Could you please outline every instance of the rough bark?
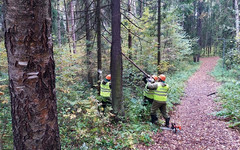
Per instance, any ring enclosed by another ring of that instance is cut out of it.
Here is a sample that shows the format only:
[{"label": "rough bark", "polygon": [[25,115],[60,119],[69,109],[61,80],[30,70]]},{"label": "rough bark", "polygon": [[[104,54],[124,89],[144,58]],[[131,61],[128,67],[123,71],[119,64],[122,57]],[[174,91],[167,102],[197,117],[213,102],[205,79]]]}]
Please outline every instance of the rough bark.
[{"label": "rough bark", "polygon": [[14,142],[14,149],[19,150],[37,150],[46,149],[57,150],[61,149],[60,146],[59,130],[57,120],[57,111],[55,83],[55,66],[53,56],[53,51],[51,31],[51,2],[48,0],[22,1],[16,0],[5,0],[6,11],[5,14],[5,46],[7,50],[9,75],[9,87],[11,99],[11,107],[12,123]]},{"label": "rough bark", "polygon": [[118,119],[118,116],[124,116],[123,98],[122,91],[122,59],[121,50],[120,27],[121,20],[120,7],[120,1],[118,0],[113,0],[111,1],[112,15],[112,38],[111,57],[111,73],[112,77],[111,81],[112,91],[112,102],[113,110],[117,117]]},{"label": "rough bark", "polygon": [[[102,44],[101,39],[101,14],[100,16],[101,10],[101,0],[97,0],[96,9],[96,13],[97,29],[97,64],[98,70],[103,70],[102,69],[102,61],[101,56],[102,58],[101,47]],[[98,87],[100,87],[100,82],[101,78],[100,80],[101,73],[98,71]],[[100,95],[100,88],[98,90]]]},{"label": "rough bark", "polygon": [[[158,38],[157,36],[158,40],[158,54],[157,65],[160,65],[161,59],[161,51],[160,53],[161,47],[161,0],[158,0],[158,30],[157,28],[158,36],[157,34]],[[159,69],[158,72],[160,75]]]},{"label": "rough bark", "polygon": [[76,53],[76,39],[75,28],[75,24],[74,9],[74,1],[72,0],[70,4],[71,19],[71,28],[72,32],[71,30],[72,37],[73,49],[73,53]]},{"label": "rough bark", "polygon": [[61,24],[60,26],[61,21],[60,17],[60,13],[59,0],[57,0],[57,10],[58,14],[57,19],[58,23],[57,21],[58,25],[58,44],[59,48],[60,48],[62,44],[61,39]]}]

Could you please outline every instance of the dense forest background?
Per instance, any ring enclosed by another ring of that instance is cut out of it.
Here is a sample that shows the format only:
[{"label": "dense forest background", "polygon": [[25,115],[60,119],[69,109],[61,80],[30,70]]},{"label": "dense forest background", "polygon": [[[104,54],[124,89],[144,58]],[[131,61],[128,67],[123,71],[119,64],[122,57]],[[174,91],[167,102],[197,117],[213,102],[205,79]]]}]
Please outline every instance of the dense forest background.
[{"label": "dense forest background", "polygon": [[[114,124],[110,107],[105,115],[98,113],[99,100],[98,91],[98,85],[100,80],[110,73],[112,35],[112,25],[111,0],[51,0],[52,26],[52,37],[54,44],[54,57],[55,61],[58,120],[62,149],[85,149],[104,148],[114,149],[133,148],[137,143],[152,144],[151,134],[157,130],[149,121],[149,107],[142,106],[144,83],[142,79],[144,75],[123,57],[123,75],[122,75],[124,119]],[[218,56],[222,58],[212,74],[222,83],[222,87],[218,90],[219,100],[223,108],[215,115],[221,115],[231,122],[231,127],[239,127],[240,116],[239,87],[240,81],[239,23],[238,0],[180,0],[176,1],[170,0],[121,0],[121,50],[140,67],[150,75],[163,73],[167,75],[167,82],[171,88],[169,96],[168,107],[169,111],[173,110],[175,105],[179,104],[184,90],[184,83],[199,67],[199,57]],[[8,72],[7,55],[4,43],[4,16],[2,11],[0,19],[0,92],[4,92],[0,97],[0,149],[13,149],[13,139],[11,121],[10,96],[8,90]],[[4,5],[1,0],[1,10],[4,10]]]}]

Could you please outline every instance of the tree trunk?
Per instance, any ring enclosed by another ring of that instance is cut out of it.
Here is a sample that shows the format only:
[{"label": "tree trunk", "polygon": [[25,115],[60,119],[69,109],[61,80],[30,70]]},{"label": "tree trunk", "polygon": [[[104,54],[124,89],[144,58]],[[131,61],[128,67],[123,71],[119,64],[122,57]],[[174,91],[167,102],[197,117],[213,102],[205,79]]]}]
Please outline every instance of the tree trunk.
[{"label": "tree trunk", "polygon": [[122,90],[122,60],[121,49],[120,26],[121,22],[120,5],[120,1],[118,0],[111,0],[112,16],[112,37],[111,56],[111,73],[112,77],[111,81],[112,89],[112,102],[113,110],[116,115],[116,119],[117,119],[122,116],[124,116],[123,95]]},{"label": "tree trunk", "polygon": [[[131,24],[129,21],[129,25],[128,29],[129,27],[128,32],[128,46],[129,54],[129,58],[132,59],[132,39],[131,28]],[[128,1],[128,14],[130,20],[131,18],[131,2],[133,1],[129,0]]]},{"label": "tree trunk", "polygon": [[210,45],[209,49],[210,51],[210,55],[212,52],[212,45]]},{"label": "tree trunk", "polygon": [[86,39],[86,47],[87,55],[86,59],[87,58],[88,74],[88,81],[91,86],[92,87],[93,87],[93,83],[92,70],[91,53],[91,37],[90,24],[89,9],[90,6],[88,0],[84,0],[85,6],[85,23]]},{"label": "tree trunk", "polygon": [[[160,53],[161,47],[161,0],[158,0],[158,60],[157,65],[160,65],[161,59],[161,51]],[[158,70],[158,74],[160,74],[159,69]]]},{"label": "tree trunk", "polygon": [[239,49],[239,13],[238,4],[238,0],[235,0],[235,10],[236,14],[235,18],[236,20],[236,36],[237,46]]},{"label": "tree trunk", "polygon": [[191,27],[193,27],[191,29],[191,33],[192,37],[196,37],[197,33],[196,35],[197,31],[196,33],[196,17],[197,7],[196,9],[197,5],[196,7],[197,3],[195,0],[193,3],[193,8],[194,6],[193,11],[193,16],[191,20],[193,24]]},{"label": "tree trunk", "polygon": [[71,54],[71,47],[70,43],[71,41],[69,27],[69,23],[68,14],[66,1],[64,0],[64,5],[66,20],[66,28],[68,40],[69,48]]},{"label": "tree trunk", "polygon": [[203,9],[203,2],[202,1],[204,0],[200,0],[198,1],[198,5],[197,14],[198,12],[197,17],[197,34],[199,39],[198,42],[200,50],[199,49],[198,55],[200,55],[202,47],[203,47],[202,40],[202,18],[201,17]]},{"label": "tree trunk", "polygon": [[5,46],[7,50],[8,58],[9,82],[9,87],[11,99],[11,107],[12,123],[14,142],[14,150],[41,150],[46,149],[57,150],[61,149],[60,145],[59,130],[57,120],[57,111],[55,81],[55,66],[53,56],[53,49],[51,33],[51,4],[50,0],[26,1],[13,0],[9,1],[5,1],[6,10],[5,15]]},{"label": "tree trunk", "polygon": [[75,28],[75,24],[74,9],[74,1],[73,0],[70,2],[70,6],[71,18],[71,23],[72,29],[71,27],[72,32],[71,30],[72,35],[73,49],[73,53],[76,53],[76,41]]},{"label": "tree trunk", "polygon": [[102,70],[102,61],[101,56],[102,58],[101,47],[102,44],[101,39],[101,14],[100,16],[101,10],[101,0],[97,0],[96,10],[96,14],[97,28],[97,59],[98,75],[98,90],[100,95],[100,89],[101,73],[98,71]]},{"label": "tree trunk", "polygon": [[143,13],[143,2],[142,1],[144,0],[139,0],[139,13],[140,19],[142,17]]},{"label": "tree trunk", "polygon": [[59,49],[61,46],[61,42],[62,44],[61,39],[61,24],[60,13],[59,0],[57,0],[57,10],[58,14],[57,18],[58,24],[58,41]]}]

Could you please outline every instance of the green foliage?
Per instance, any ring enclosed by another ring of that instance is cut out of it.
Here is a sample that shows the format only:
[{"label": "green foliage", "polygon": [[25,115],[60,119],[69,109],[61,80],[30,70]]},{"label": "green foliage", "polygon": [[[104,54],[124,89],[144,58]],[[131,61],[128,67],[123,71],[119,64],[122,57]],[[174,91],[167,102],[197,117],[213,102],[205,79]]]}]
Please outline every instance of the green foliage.
[{"label": "green foliage", "polygon": [[169,62],[163,61],[159,63],[161,64],[158,66],[159,73],[160,72],[161,73],[168,72],[171,68],[174,69],[174,66],[169,64]]},{"label": "green foliage", "polygon": [[162,53],[162,59],[171,63],[175,61],[187,59],[192,55],[193,51],[191,48],[193,43],[184,30],[180,23],[181,20],[175,12],[178,9],[172,6],[170,8],[163,11],[163,14],[165,14],[165,18],[163,18],[162,23],[162,31],[163,35],[162,40],[163,38],[162,48],[163,46]]},{"label": "green foliage", "polygon": [[230,118],[231,122],[233,123],[232,127],[235,126],[236,126],[240,127],[238,122],[240,121],[240,103],[239,99],[240,95],[240,81],[239,83],[240,77],[240,66],[238,65],[236,65],[227,71],[222,69],[222,60],[220,60],[214,71],[211,73],[215,76],[217,80],[222,81],[222,85],[218,90],[218,96],[221,98],[216,100],[222,105],[222,110],[216,113],[216,115],[222,116],[226,118]]},{"label": "green foliage", "polygon": [[227,69],[230,69],[238,66],[239,64],[240,66],[240,53],[238,49],[231,49],[226,53],[225,58],[225,64]]},{"label": "green foliage", "polygon": [[0,145],[2,145],[2,148],[5,149],[13,149],[13,137],[12,132],[11,117],[11,113],[10,97],[8,89],[8,83],[7,64],[7,58],[6,51],[4,48],[3,42],[1,42],[0,45],[0,92],[4,93],[2,94],[4,95],[0,95]]}]

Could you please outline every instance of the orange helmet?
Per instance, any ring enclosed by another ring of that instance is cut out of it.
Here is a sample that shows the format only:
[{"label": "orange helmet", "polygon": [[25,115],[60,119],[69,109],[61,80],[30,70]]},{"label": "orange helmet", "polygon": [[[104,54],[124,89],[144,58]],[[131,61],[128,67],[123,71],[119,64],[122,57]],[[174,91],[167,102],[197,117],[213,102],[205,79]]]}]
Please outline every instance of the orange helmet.
[{"label": "orange helmet", "polygon": [[156,75],[152,75],[152,77],[156,82],[158,79],[158,77]]},{"label": "orange helmet", "polygon": [[164,81],[166,80],[166,76],[162,74],[160,76],[159,74],[159,79],[162,79],[160,80]]},{"label": "orange helmet", "polygon": [[107,80],[111,80],[111,74],[108,74],[106,77]]}]

